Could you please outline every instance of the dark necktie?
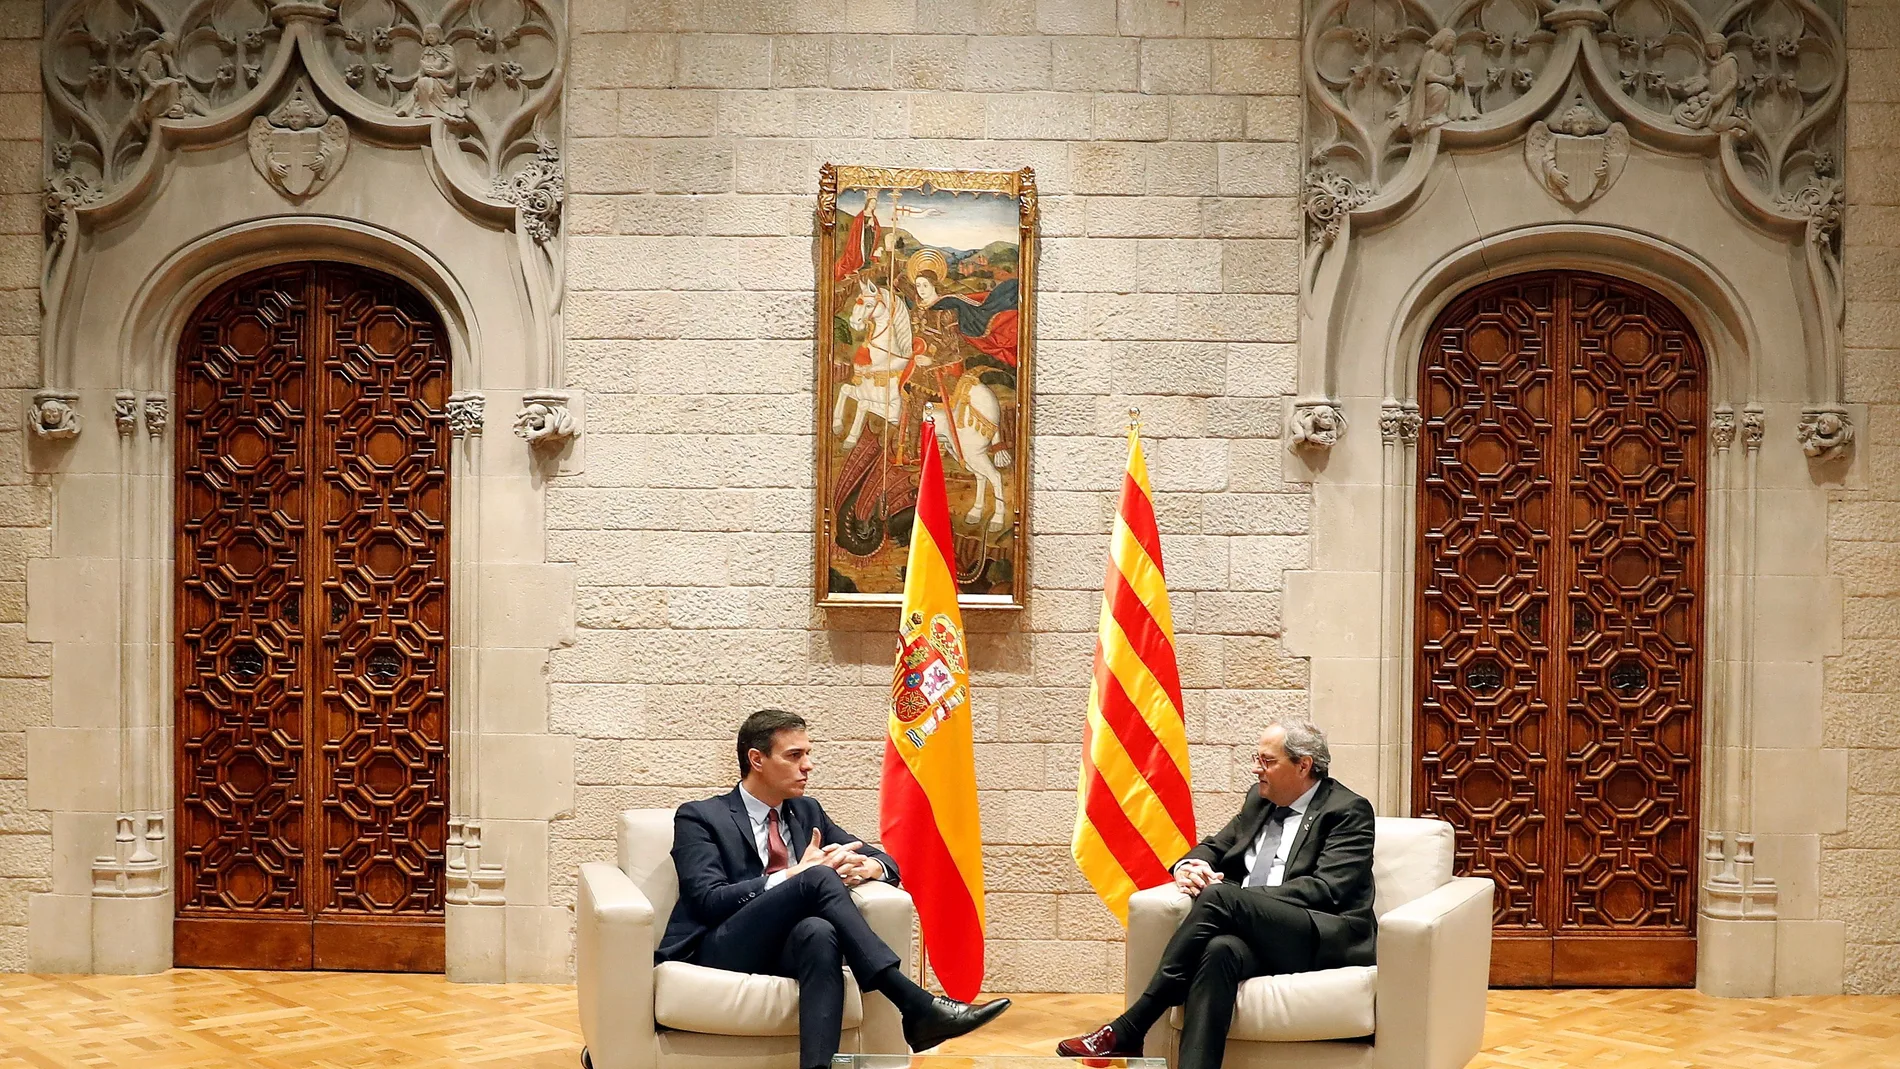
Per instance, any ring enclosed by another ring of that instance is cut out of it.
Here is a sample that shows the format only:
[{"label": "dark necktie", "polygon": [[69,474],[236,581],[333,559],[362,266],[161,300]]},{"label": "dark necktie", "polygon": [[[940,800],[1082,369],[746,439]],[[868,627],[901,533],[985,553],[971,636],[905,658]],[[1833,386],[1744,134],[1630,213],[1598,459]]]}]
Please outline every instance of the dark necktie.
[{"label": "dark necktie", "polygon": [[1265,830],[1255,862],[1244,885],[1251,887],[1265,886],[1271,872],[1285,829],[1286,821],[1295,811],[1289,807],[1274,805],[1269,810],[1265,826]]},{"label": "dark necktie", "polygon": [[779,811],[775,808],[768,811],[766,845],[766,862],[765,873],[768,877],[789,867],[789,854],[780,830]]}]

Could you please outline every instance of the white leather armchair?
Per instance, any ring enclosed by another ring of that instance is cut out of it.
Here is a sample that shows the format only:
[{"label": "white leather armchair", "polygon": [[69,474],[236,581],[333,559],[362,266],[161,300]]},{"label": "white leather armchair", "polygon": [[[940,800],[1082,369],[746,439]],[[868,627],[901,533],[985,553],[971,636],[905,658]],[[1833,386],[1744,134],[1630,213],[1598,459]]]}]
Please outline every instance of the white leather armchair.
[{"label": "white leather armchair", "polygon": [[[760,1069],[798,1069],[798,985],[793,979],[710,969],[677,961],[654,965],[654,950],[678,896],[678,880],[672,861],[673,809],[623,811],[618,831],[618,866],[598,861],[581,865],[577,905],[577,988],[583,1035],[594,1069],[697,1069],[738,1060]],[[847,970],[842,1052],[908,1054],[898,1010],[882,995],[861,993]],[[906,972],[911,968],[912,900],[907,893],[885,883],[866,883],[851,892],[870,926],[900,957]]]},{"label": "white leather armchair", "polygon": [[[1377,818],[1374,850],[1375,912],[1379,917],[1377,964],[1246,980],[1241,986],[1223,1063],[1231,1069],[1368,1067],[1372,1069],[1462,1069],[1481,1048],[1488,983],[1494,882],[1486,879],[1453,877],[1453,828],[1433,819]],[[1171,885],[1141,891],[1131,897],[1126,952],[1127,1002],[1132,1002],[1151,978],[1169,938],[1187,913],[1192,900]],[[1176,1006],[1147,1035],[1145,1054],[1177,1063],[1181,1010]]]}]

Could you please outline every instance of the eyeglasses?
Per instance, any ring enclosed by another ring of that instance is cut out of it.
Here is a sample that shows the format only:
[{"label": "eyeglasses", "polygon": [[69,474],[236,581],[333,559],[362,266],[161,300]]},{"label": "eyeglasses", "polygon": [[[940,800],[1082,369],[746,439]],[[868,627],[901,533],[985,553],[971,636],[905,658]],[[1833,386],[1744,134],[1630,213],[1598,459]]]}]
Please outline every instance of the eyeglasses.
[{"label": "eyeglasses", "polygon": [[1256,754],[1252,762],[1252,768],[1257,772],[1263,770],[1266,766],[1266,758]]}]

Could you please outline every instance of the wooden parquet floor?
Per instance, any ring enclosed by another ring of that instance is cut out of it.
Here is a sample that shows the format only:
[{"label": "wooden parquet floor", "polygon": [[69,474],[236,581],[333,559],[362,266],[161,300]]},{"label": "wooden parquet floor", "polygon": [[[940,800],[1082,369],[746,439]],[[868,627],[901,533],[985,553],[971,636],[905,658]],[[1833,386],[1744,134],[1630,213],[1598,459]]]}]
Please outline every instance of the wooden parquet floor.
[{"label": "wooden parquet floor", "polygon": [[[153,977],[0,976],[0,1069],[452,1069],[494,1066],[512,1069],[575,1069],[581,1044],[572,987],[561,985],[449,985],[441,976],[176,970]],[[1879,996],[1722,1000],[1686,991],[1492,991],[1484,1050],[1471,1069],[1703,1069],[1900,1069],[1900,997]],[[1015,995],[1016,1005],[996,1026],[943,1047],[943,1053],[1049,1053],[1054,1039],[1093,1027],[1120,1009],[1118,995]]]}]

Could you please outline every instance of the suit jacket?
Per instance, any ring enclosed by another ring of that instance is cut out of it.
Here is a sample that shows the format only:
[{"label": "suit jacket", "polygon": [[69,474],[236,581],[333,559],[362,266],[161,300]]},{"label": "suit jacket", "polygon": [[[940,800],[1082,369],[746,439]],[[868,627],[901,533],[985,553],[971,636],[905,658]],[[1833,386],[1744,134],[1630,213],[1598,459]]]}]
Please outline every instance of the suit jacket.
[{"label": "suit jacket", "polygon": [[[689,960],[707,931],[720,924],[764,891],[767,879],[740,791],[736,787],[725,795],[684,804],[676,812],[672,857],[679,880],[679,895],[656,955],[657,961]],[[859,840],[831,821],[815,798],[800,797],[786,800],[782,818],[789,832],[791,863],[796,864],[816,828],[826,846]],[[896,862],[882,851],[867,845],[858,851],[882,863],[885,883],[897,884],[899,876]]]},{"label": "suit jacket", "polygon": [[[1318,935],[1317,968],[1375,964],[1376,928],[1372,866],[1375,822],[1371,803],[1330,777],[1322,780],[1301,821],[1284,867],[1280,886],[1252,889],[1306,908]],[[1181,859],[1200,859],[1237,886],[1247,877],[1246,853],[1258,837],[1270,807],[1257,788],[1250,790],[1240,811],[1221,831],[1208,837]]]}]

